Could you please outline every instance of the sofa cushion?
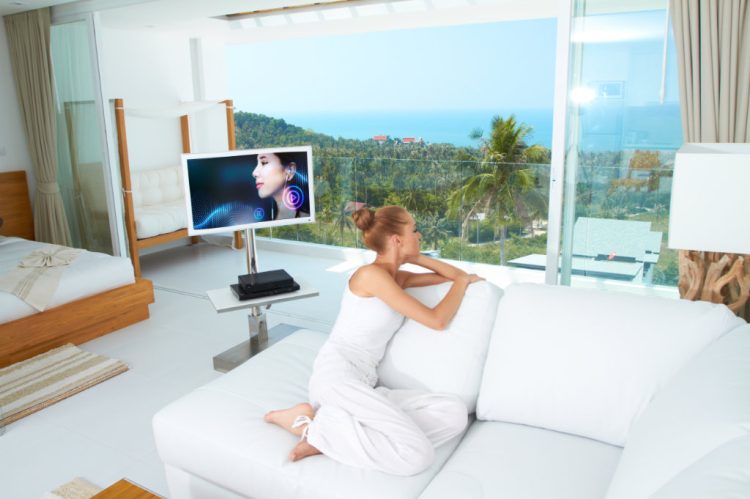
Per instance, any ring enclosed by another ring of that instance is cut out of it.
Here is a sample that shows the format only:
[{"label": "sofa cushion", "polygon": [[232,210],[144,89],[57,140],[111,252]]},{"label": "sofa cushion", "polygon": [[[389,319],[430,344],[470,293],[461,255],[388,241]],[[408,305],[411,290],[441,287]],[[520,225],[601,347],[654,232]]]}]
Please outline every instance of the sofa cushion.
[{"label": "sofa cushion", "polygon": [[[681,370],[667,386],[657,394],[646,410],[633,426],[619,466],[607,495],[607,499],[644,499],[649,497],[688,467],[705,459],[704,464],[696,464],[698,470],[706,470],[718,457],[708,455],[728,442],[750,433],[750,326],[746,325],[732,331],[715,342]],[[735,461],[732,466],[721,470],[714,469],[715,474],[724,472],[729,479],[741,462]],[[748,446],[744,445],[743,460],[749,462]],[[743,452],[739,446],[719,452]],[[715,499],[738,496],[715,495]]]},{"label": "sofa cushion", "polygon": [[[459,309],[449,325],[444,331],[437,331],[408,318],[389,343],[385,355],[378,368],[380,383],[391,388],[420,389],[435,392],[456,394],[465,402],[470,413],[475,410],[489,338],[502,290],[489,282],[481,281],[469,286]],[[440,285],[406,289],[408,293],[430,307],[436,306],[448,292],[453,283],[447,282]]]},{"label": "sofa cushion", "polygon": [[717,448],[684,470],[653,495],[649,499],[725,499],[750,498],[750,434],[733,440]]},{"label": "sofa cushion", "polygon": [[164,234],[186,228],[187,224],[187,217],[186,206],[183,200],[171,202],[156,206],[142,206],[135,209],[135,220],[136,232],[138,239],[152,237],[160,234]]},{"label": "sofa cushion", "polygon": [[131,189],[133,193],[133,203],[135,207],[159,205],[184,199],[184,187],[181,175],[181,166],[171,167],[151,170],[135,171],[131,173]]},{"label": "sofa cushion", "polygon": [[526,499],[602,499],[623,449],[589,439],[548,430],[509,423],[476,421],[471,427],[451,458],[422,494],[419,499],[476,499],[499,498]]},{"label": "sofa cushion", "polygon": [[297,442],[297,438],[279,427],[264,422],[261,417],[269,410],[288,407],[307,399],[307,383],[317,351],[327,338],[324,333],[302,330],[286,338],[225,375],[177,400],[154,416],[154,431],[158,452],[165,464],[201,478],[195,485],[210,482],[239,495],[256,499],[313,498],[416,498],[458,445],[458,437],[436,450],[435,462],[427,471],[411,477],[401,477],[359,469],[340,464],[324,456],[314,456],[295,463],[288,461],[287,455]]},{"label": "sofa cushion", "polygon": [[494,331],[491,339],[478,402],[477,415],[479,419],[513,422],[542,427],[588,437],[623,446],[632,423],[644,409],[655,392],[689,360],[715,339],[743,322],[722,305],[620,293],[533,284],[517,284],[509,287],[499,305]]}]

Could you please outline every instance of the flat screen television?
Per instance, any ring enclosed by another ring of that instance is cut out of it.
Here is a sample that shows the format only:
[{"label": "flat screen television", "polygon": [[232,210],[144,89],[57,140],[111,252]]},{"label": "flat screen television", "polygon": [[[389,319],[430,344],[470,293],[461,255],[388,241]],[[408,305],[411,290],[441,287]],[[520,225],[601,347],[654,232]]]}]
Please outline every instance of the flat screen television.
[{"label": "flat screen television", "polygon": [[182,154],[182,164],[189,235],[197,235],[314,222],[315,216],[313,189],[313,169],[312,150],[310,146],[289,147],[230,151],[217,153]]}]

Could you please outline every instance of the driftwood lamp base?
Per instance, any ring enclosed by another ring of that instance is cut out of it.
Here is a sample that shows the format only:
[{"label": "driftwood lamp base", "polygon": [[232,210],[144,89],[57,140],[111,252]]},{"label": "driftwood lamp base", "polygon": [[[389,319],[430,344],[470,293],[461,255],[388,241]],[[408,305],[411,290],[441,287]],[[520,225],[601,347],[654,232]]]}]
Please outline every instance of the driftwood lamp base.
[{"label": "driftwood lamp base", "polygon": [[691,300],[703,300],[715,303],[725,303],[734,313],[750,322],[750,304],[748,300],[750,296],[750,255],[743,255],[722,253],[679,250],[679,281],[678,285],[681,298]]}]

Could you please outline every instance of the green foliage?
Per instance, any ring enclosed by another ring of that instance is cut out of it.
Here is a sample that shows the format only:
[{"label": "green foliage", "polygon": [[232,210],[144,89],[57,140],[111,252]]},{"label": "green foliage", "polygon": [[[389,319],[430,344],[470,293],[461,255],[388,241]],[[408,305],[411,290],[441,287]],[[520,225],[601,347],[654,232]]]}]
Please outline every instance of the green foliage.
[{"label": "green foliage", "polygon": [[[455,237],[450,239],[440,246],[440,256],[446,258],[492,264],[497,264],[500,251],[500,243],[468,244],[460,238]],[[513,235],[505,243],[505,250],[509,261],[530,254],[546,254],[546,234],[537,236],[531,237],[520,237]]]},{"label": "green foliage", "polygon": [[[404,143],[393,137],[381,143],[377,141],[336,138],[289,124],[282,120],[258,114],[237,112],[235,118],[238,149],[311,144],[315,160],[315,198],[317,223],[262,230],[257,234],[330,245],[362,247],[361,235],[352,222],[347,206],[351,200],[377,206],[392,204],[403,206],[412,212],[422,233],[424,249],[438,249],[442,257],[495,264],[533,253],[546,254],[546,235],[533,236],[532,221],[546,219],[549,187],[549,169],[536,164],[549,164],[551,151],[539,146],[527,146],[525,139],[531,130],[513,117],[494,117],[488,137],[479,129],[467,132],[478,141],[477,147],[458,147],[448,144]],[[629,153],[618,152],[582,152],[578,157],[576,201],[576,216],[649,221],[653,229],[666,234],[670,196],[668,181],[671,174],[671,152],[639,152]],[[676,253],[663,246],[654,274],[654,284],[676,285],[678,275]],[[480,221],[477,213],[485,213],[485,219]]]}]

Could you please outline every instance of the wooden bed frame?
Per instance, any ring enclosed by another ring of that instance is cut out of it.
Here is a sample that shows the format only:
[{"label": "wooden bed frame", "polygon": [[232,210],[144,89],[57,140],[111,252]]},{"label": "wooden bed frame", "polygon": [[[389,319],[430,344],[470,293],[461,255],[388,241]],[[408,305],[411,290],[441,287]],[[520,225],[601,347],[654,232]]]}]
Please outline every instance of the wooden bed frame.
[{"label": "wooden bed frame", "polygon": [[[175,231],[146,238],[139,239],[136,232],[129,159],[127,138],[125,122],[125,109],[123,99],[117,97],[114,101],[118,144],[118,149],[125,216],[125,223],[128,240],[129,251],[136,277],[141,277],[140,259],[139,250],[173,241],[190,237],[186,228]],[[226,120],[228,143],[228,150],[236,150],[236,143],[233,104],[233,100],[223,100],[226,110]],[[189,115],[180,116],[181,133],[183,153],[191,153],[189,122]],[[239,249],[243,248],[243,239],[240,231],[235,231],[234,236],[234,248]],[[191,240],[193,244],[198,242],[198,236],[192,236]]]},{"label": "wooden bed frame", "polygon": [[[124,286],[22,318],[0,325],[0,368],[31,357],[67,343],[79,344],[148,318],[149,314],[148,305],[154,302],[153,284],[149,280],[137,278],[134,284]],[[0,228],[0,235],[21,237],[34,241],[33,222],[25,171],[0,173],[0,218],[4,220]]]}]

